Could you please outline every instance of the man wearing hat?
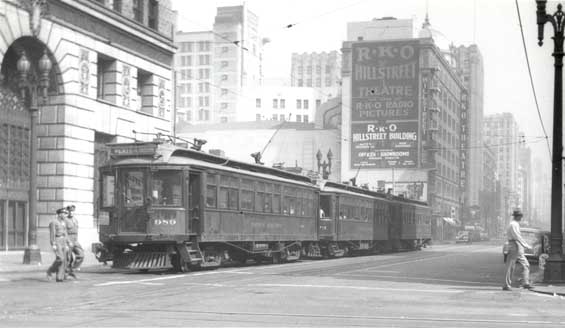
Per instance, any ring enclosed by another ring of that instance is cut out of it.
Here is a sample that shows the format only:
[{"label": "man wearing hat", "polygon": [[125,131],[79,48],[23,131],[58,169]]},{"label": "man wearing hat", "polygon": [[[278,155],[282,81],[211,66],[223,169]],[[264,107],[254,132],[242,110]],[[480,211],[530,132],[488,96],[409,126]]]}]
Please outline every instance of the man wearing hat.
[{"label": "man wearing hat", "polygon": [[[79,226],[78,221],[74,215],[75,209],[75,205],[71,205],[66,207],[67,212],[68,210],[68,215],[65,219],[65,224],[67,229],[67,233],[70,247],[69,258],[73,260],[67,263],[68,276],[76,277],[73,271],[78,269],[82,263],[84,258],[84,251],[82,247],[78,241],[78,230]],[[74,254],[74,259],[71,258],[71,253]]]},{"label": "man wearing hat", "polygon": [[505,285],[503,286],[503,290],[507,291],[511,290],[511,284],[516,262],[518,262],[522,267],[522,287],[527,288],[531,288],[529,281],[529,263],[524,254],[524,250],[532,247],[522,238],[520,230],[520,222],[523,216],[522,212],[519,210],[514,210],[512,215],[513,217],[508,227],[506,232],[509,245],[509,250],[506,262],[506,266]]},{"label": "man wearing hat", "polygon": [[61,208],[56,211],[57,218],[51,221],[49,225],[50,233],[50,242],[56,257],[52,265],[47,269],[47,277],[50,281],[52,273],[56,273],[56,282],[62,282],[65,276],[67,253],[68,249],[67,240],[67,228],[65,224],[65,217],[67,216],[68,212],[66,208]]}]

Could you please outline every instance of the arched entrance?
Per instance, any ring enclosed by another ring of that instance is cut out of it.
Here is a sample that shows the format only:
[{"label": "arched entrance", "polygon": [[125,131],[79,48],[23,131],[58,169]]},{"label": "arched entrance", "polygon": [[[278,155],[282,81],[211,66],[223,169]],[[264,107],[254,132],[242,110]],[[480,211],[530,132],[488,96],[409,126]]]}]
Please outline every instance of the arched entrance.
[{"label": "arched entrance", "polygon": [[[34,156],[32,140],[34,120],[30,108],[37,110],[38,99],[41,95],[37,92],[41,83],[45,84],[45,80],[49,81],[46,95],[57,94],[57,69],[52,69],[42,82],[39,74],[38,63],[46,48],[44,44],[32,37],[22,37],[13,42],[3,56],[0,74],[0,249],[4,250],[13,249],[22,249],[34,243],[37,230],[37,217],[30,225],[30,213],[34,213],[37,205],[31,197],[35,195],[30,193],[33,183],[31,163]],[[25,77],[25,84],[19,73],[16,65],[24,52],[30,64],[29,70]],[[53,57],[48,52],[51,62]],[[37,173],[37,167],[33,168]]]},{"label": "arched entrance", "polygon": [[30,114],[15,93],[4,85],[0,85],[0,249],[20,249],[25,247],[27,243],[27,228],[28,224],[27,217],[29,198],[30,155]]}]

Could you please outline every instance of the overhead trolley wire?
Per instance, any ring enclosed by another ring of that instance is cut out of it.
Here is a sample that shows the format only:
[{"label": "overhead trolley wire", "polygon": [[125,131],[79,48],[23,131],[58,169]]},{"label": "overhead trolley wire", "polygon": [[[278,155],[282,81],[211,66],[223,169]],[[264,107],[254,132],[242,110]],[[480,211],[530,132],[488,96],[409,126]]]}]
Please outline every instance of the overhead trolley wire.
[{"label": "overhead trolley wire", "polygon": [[552,156],[551,149],[545,127],[542,119],[538,101],[537,96],[534,85],[529,58],[526,45],[521,17],[519,7],[518,0],[515,0],[520,29],[523,46],[526,60],[531,87],[538,115],[539,120],[544,134],[549,153],[551,160]]}]

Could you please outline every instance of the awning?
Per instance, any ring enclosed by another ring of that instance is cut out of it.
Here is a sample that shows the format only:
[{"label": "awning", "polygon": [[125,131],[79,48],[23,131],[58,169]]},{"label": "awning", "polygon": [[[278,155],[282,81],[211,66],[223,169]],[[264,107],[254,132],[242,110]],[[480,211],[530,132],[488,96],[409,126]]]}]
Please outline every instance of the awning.
[{"label": "awning", "polygon": [[455,226],[457,226],[458,225],[455,219],[448,217],[443,217],[443,221],[450,225]]}]

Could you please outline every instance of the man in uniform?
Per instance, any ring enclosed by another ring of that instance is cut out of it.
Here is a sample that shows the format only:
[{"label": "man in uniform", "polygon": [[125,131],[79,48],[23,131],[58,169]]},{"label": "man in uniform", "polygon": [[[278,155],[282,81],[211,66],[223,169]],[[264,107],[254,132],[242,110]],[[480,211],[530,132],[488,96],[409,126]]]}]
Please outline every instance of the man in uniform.
[{"label": "man in uniform", "polygon": [[[75,209],[75,205],[71,205],[66,207],[68,214],[65,220],[67,231],[69,241],[70,251],[68,255],[70,260],[67,264],[68,268],[67,269],[68,275],[76,278],[74,270],[80,270],[79,268],[83,261],[84,257],[84,251],[82,247],[78,241],[78,227],[79,229],[78,221],[74,215]],[[74,253],[74,259],[71,257]]]},{"label": "man in uniform", "polygon": [[50,233],[50,242],[56,257],[52,265],[47,269],[47,277],[49,281],[51,279],[52,273],[56,273],[56,282],[63,282],[65,275],[68,246],[67,235],[67,228],[65,224],[65,217],[67,216],[68,212],[66,208],[61,208],[56,211],[57,218],[51,221],[49,225]]},{"label": "man in uniform", "polygon": [[524,250],[532,247],[523,239],[521,235],[519,222],[521,221],[523,215],[520,210],[514,210],[512,214],[513,218],[508,227],[506,232],[509,245],[509,250],[506,262],[506,266],[505,285],[503,286],[503,290],[507,291],[511,290],[511,284],[516,262],[517,262],[523,267],[521,280],[524,288],[531,288],[529,281],[529,263],[524,254]]}]

